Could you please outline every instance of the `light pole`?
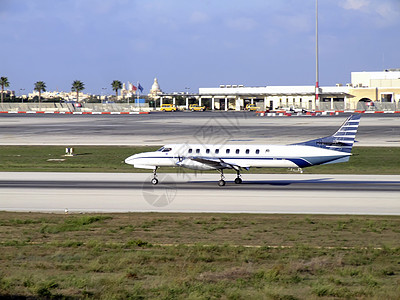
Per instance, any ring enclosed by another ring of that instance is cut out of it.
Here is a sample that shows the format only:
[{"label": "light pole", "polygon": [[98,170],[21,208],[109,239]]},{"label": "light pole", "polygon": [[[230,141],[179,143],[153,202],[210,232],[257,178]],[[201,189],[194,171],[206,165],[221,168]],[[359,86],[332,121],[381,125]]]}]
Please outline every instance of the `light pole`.
[{"label": "light pole", "polygon": [[24,90],[26,89],[20,88],[20,95],[19,95],[22,101],[23,104],[23,102],[22,91],[26,91]]},{"label": "light pole", "polygon": [[[108,89],[104,87],[102,89],[102,97],[100,98],[103,98],[103,93],[106,93],[104,92]],[[103,99],[101,99],[101,103],[104,104],[103,101]],[[106,94],[105,97],[106,99]]]},{"label": "light pole", "polygon": [[318,0],[316,0],[316,42],[316,75],[315,94],[315,105],[316,109],[319,109],[319,68],[318,41]]},{"label": "light pole", "polygon": [[186,110],[190,109],[189,108],[189,98],[188,94],[189,94],[190,87],[185,87],[186,93],[186,104],[185,102]]}]

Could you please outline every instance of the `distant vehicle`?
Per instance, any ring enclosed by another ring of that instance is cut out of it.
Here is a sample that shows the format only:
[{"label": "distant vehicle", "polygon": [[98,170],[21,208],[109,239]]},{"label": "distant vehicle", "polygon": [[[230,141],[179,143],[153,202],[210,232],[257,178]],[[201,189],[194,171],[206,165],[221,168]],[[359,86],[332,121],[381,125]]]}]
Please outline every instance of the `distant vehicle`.
[{"label": "distant vehicle", "polygon": [[164,111],[165,112],[170,111],[174,112],[177,111],[176,105],[175,107],[173,104],[162,104],[160,108],[160,111]]},{"label": "distant vehicle", "polygon": [[287,113],[306,113],[307,111],[306,109],[302,108],[297,108],[293,106],[289,106],[291,107],[286,107],[278,108],[278,110],[283,110]]},{"label": "distant vehicle", "polygon": [[147,152],[135,154],[125,159],[125,163],[132,165],[136,168],[152,169],[154,177],[150,180],[153,185],[158,183],[156,170],[160,167],[182,167],[195,170],[215,170],[219,172],[221,177],[217,185],[224,186],[225,184],[223,169],[230,169],[236,171],[238,177],[233,181],[237,184],[242,183],[241,174],[242,169],[248,170],[252,167],[259,168],[265,167],[278,168],[303,168],[318,165],[347,162],[351,156],[351,152],[360,121],[361,115],[351,115],[333,135],[304,142],[287,145],[268,145],[224,144],[172,144],[166,145],[153,152]]},{"label": "distant vehicle", "polygon": [[256,111],[260,109],[259,107],[258,107],[254,104],[247,104],[245,108],[245,110],[250,111]]},{"label": "distant vehicle", "polygon": [[200,106],[197,104],[193,104],[189,105],[189,110],[194,111],[205,111],[205,106]]}]

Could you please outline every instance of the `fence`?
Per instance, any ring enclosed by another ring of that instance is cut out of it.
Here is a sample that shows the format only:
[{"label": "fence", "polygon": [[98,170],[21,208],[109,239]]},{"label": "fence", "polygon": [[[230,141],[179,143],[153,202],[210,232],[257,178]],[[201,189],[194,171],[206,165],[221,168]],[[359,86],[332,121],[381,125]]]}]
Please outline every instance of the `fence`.
[{"label": "fence", "polygon": [[131,104],[109,103],[105,104],[97,103],[82,103],[81,106],[71,103],[8,103],[0,104],[0,111],[18,112],[19,111],[32,111],[55,112],[120,112],[143,111],[148,111],[152,109],[146,104],[137,104],[133,103]]}]

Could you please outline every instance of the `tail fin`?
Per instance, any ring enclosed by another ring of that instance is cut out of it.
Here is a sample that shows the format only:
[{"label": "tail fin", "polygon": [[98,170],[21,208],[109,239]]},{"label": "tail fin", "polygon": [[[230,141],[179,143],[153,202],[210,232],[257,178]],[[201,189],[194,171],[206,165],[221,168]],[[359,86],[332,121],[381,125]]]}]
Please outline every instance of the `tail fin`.
[{"label": "tail fin", "polygon": [[323,148],[342,152],[351,153],[352,148],[355,141],[355,138],[360,121],[361,115],[351,115],[342,125],[334,135],[326,137],[313,140],[296,144],[299,145],[305,145]]}]

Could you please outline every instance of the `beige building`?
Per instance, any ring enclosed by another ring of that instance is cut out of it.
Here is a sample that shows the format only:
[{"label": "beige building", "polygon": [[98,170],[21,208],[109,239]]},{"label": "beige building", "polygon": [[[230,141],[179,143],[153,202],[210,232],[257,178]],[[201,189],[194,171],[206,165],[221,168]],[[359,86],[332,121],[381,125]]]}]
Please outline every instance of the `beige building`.
[{"label": "beige building", "polygon": [[210,108],[215,109],[230,109],[239,110],[244,108],[247,103],[255,103],[262,109],[284,109],[289,108],[313,110],[400,110],[400,69],[393,69],[380,72],[351,72],[351,83],[345,85],[341,85],[320,87],[318,92],[320,100],[316,101],[314,86],[276,86],[254,87],[246,87],[242,85],[222,85],[218,88],[199,88],[199,102],[207,103]]},{"label": "beige building", "polygon": [[349,91],[351,95],[351,101],[355,109],[364,110],[400,110],[400,69],[393,69],[391,70],[386,70],[382,72],[351,72],[351,79],[352,82]]}]

